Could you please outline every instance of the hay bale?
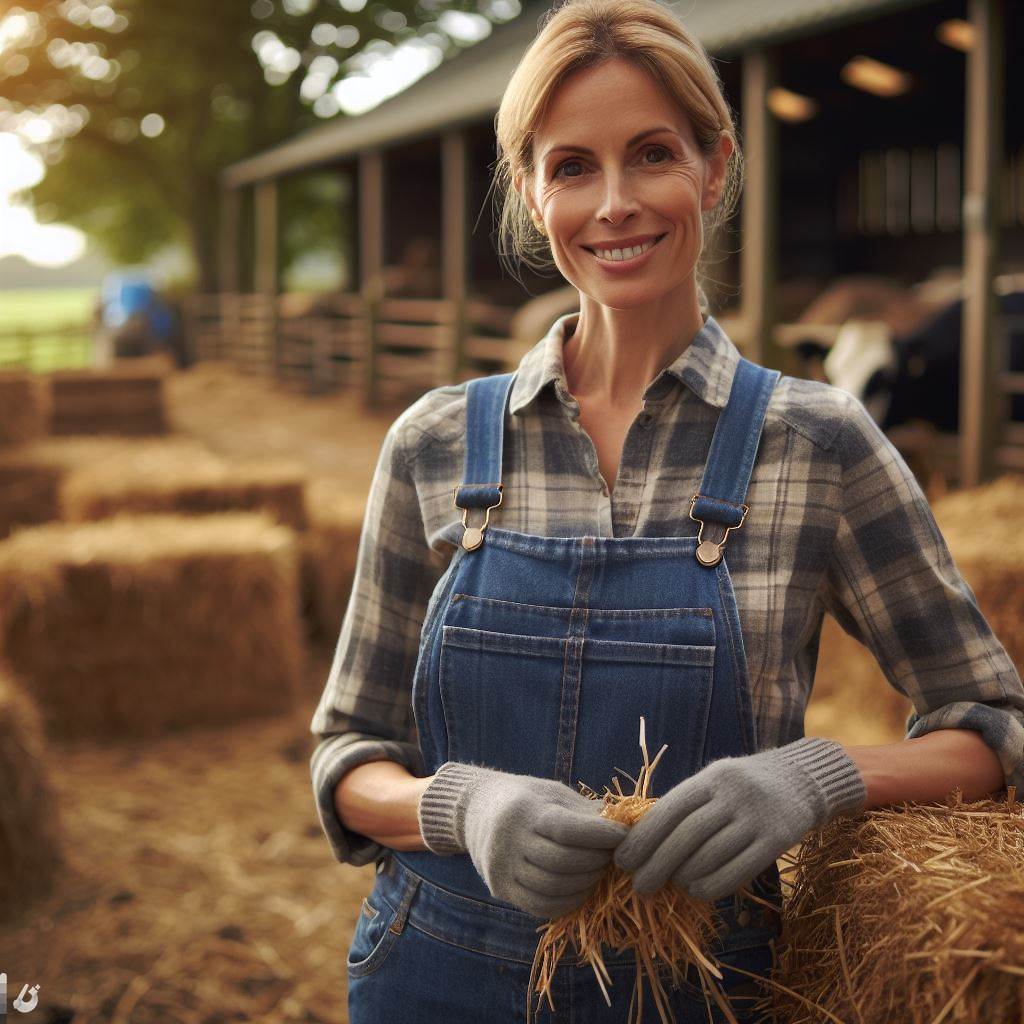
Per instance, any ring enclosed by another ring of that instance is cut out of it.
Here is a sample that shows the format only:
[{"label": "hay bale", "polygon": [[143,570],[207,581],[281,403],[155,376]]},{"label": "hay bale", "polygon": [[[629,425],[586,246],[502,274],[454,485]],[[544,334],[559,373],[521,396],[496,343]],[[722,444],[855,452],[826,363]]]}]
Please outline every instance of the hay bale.
[{"label": "hay bale", "polygon": [[365,511],[366,495],[335,481],[322,479],[309,482],[306,491],[310,528],[302,537],[301,545],[303,592],[303,605],[314,635],[332,641],[336,641],[352,589],[359,543]]},{"label": "hay bale", "polygon": [[42,728],[38,710],[7,674],[0,673],[0,835],[0,920],[5,921],[17,916],[36,900],[49,892],[60,861],[58,817],[45,760]]},{"label": "hay bale", "polygon": [[106,518],[122,512],[140,513],[171,512],[198,514],[238,510],[267,510],[279,522],[300,531],[306,528],[305,471],[299,464],[282,460],[245,460],[229,463],[209,452],[197,456],[185,451],[151,449],[142,456],[116,462],[94,463],[71,471],[64,480],[61,497],[64,519],[80,522]]},{"label": "hay bale", "polygon": [[934,503],[933,512],[958,567],[977,598],[979,607],[1019,671],[1024,675],[1024,545],[1022,541],[1022,504],[1024,500],[1024,474],[1006,474],[985,485],[949,493]]},{"label": "hay bale", "polygon": [[135,366],[131,360],[125,365],[118,364],[108,369],[59,370],[48,375],[52,397],[51,433],[55,435],[108,434],[135,436],[165,433],[168,428],[164,398],[164,382],[167,370],[148,362]]},{"label": "hay bale", "polygon": [[827,736],[847,745],[871,745],[895,742],[904,738],[906,720],[913,708],[911,702],[891,686],[870,650],[843,630],[832,616],[826,615],[822,626],[818,662],[812,694],[805,710],[804,725],[806,735]]},{"label": "hay bale", "polygon": [[54,736],[152,735],[160,732],[287,710],[299,692],[304,656],[298,594],[298,558],[294,533],[261,513],[238,513],[196,517],[122,515],[96,523],[47,525],[20,530],[0,544],[0,648],[39,706],[48,732]]},{"label": "hay bale", "polygon": [[44,383],[36,375],[29,372],[13,370],[0,370],[0,445],[6,445],[23,443],[46,434],[49,420],[49,395]]},{"label": "hay bale", "polygon": [[62,518],[61,491],[64,479],[71,469],[104,463],[112,473],[120,472],[127,477],[144,470],[147,465],[175,459],[182,464],[190,459],[197,463],[213,457],[203,444],[190,439],[174,437],[157,439],[125,439],[117,437],[77,437],[73,438],[46,438],[0,451],[0,540],[18,526],[38,524]]},{"label": "hay bale", "polygon": [[58,466],[36,463],[19,449],[14,449],[11,453],[3,452],[0,456],[0,539],[7,537],[16,527],[41,523],[60,518],[60,487],[62,473]]},{"label": "hay bale", "polygon": [[785,895],[783,931],[778,940],[774,987],[764,995],[787,1024],[815,1024],[834,1019],[851,1024],[928,1024],[962,1022],[973,1024],[1019,1021],[1024,1010],[1024,934],[1018,925],[1024,912],[1024,809],[1011,792],[1000,801],[961,802],[958,792],[940,804],[901,804],[845,817],[809,834],[783,874],[792,887]]}]

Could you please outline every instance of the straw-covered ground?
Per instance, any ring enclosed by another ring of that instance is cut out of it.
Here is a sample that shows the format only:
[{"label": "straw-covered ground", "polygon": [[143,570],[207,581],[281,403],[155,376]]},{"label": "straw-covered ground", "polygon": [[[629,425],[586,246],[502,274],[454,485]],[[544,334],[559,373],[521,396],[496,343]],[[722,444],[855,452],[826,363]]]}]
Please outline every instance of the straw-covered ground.
[{"label": "straw-covered ground", "polygon": [[[36,1024],[111,1022],[115,1024],[220,1024],[235,1020],[281,1024],[326,1024],[345,1020],[345,954],[362,895],[372,886],[373,868],[339,865],[331,855],[314,813],[308,770],[308,713],[303,712],[138,742],[51,744],[51,777],[60,816],[64,861],[51,894],[35,903],[16,924],[0,926],[0,966],[6,972],[12,1001],[25,983],[40,985],[40,1004],[30,1018]],[[312,707],[328,667],[322,654],[308,672],[308,696]]]}]

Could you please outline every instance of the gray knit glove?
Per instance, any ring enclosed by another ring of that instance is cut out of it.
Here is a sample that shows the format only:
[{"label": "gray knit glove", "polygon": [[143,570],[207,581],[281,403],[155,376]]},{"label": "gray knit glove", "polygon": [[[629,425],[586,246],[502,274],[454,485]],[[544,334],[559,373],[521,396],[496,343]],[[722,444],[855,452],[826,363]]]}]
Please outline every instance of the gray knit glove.
[{"label": "gray knit glove", "polygon": [[467,852],[492,895],[540,918],[553,919],[574,909],[584,902],[611,860],[613,849],[628,832],[627,826],[600,817],[602,801],[587,798],[559,781],[498,771],[471,764],[450,761],[442,764],[421,797],[418,813],[420,829],[427,848],[440,855]]},{"label": "gray knit glove", "polygon": [[633,875],[633,888],[642,894],[657,891],[669,880],[698,898],[711,901],[735,892],[802,839],[808,830],[824,825],[842,813],[859,809],[865,801],[866,789],[859,770],[838,742],[824,738],[806,738],[752,755],[717,760],[669,790],[635,824],[614,853],[615,864]]}]

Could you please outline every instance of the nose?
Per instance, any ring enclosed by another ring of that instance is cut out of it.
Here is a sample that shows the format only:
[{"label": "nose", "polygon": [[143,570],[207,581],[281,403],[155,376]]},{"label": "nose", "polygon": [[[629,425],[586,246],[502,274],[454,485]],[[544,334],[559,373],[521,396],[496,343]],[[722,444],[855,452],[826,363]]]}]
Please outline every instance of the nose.
[{"label": "nose", "polygon": [[596,212],[597,219],[613,224],[618,224],[639,211],[639,204],[635,196],[628,174],[619,169],[608,172],[605,176],[601,204]]}]

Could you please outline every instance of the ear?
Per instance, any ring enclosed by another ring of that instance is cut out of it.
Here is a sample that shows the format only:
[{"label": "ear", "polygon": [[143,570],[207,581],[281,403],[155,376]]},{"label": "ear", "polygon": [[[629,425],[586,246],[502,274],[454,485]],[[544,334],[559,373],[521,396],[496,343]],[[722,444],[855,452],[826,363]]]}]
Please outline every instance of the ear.
[{"label": "ear", "polygon": [[732,140],[728,135],[723,133],[719,138],[718,146],[715,152],[705,160],[704,188],[702,193],[701,208],[705,210],[714,208],[721,199],[726,180],[726,171],[729,159],[733,153],[734,147]]}]

